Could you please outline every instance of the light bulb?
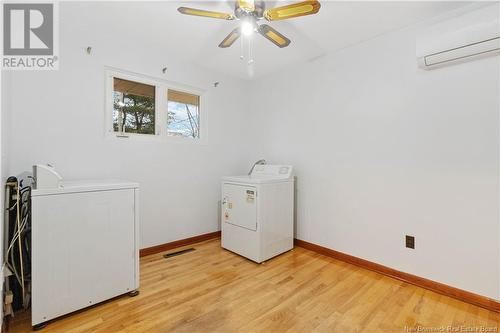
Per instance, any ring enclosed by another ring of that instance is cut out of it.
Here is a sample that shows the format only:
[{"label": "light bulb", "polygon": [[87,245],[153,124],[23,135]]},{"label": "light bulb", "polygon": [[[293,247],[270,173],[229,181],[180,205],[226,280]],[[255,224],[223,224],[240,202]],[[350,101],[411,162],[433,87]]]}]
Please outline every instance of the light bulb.
[{"label": "light bulb", "polygon": [[254,26],[252,23],[245,21],[246,22],[242,22],[241,27],[241,31],[243,35],[248,36],[252,35],[252,34],[254,31]]}]

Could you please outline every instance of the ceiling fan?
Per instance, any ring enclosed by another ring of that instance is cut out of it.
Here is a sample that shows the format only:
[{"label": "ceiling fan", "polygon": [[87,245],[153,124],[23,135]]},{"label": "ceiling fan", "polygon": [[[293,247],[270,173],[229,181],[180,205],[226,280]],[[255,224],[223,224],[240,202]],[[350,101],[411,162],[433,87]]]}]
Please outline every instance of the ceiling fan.
[{"label": "ceiling fan", "polygon": [[235,7],[234,14],[224,13],[197,9],[185,7],[179,7],[178,11],[183,14],[197,16],[228,20],[241,20],[241,25],[229,33],[219,45],[219,47],[224,48],[230,47],[242,34],[248,36],[255,32],[257,32],[276,45],[281,48],[288,46],[291,41],[281,33],[266,24],[258,24],[258,21],[265,19],[268,21],[274,21],[281,20],[318,13],[321,5],[317,0],[309,0],[284,6],[266,9],[264,0],[237,0]]}]

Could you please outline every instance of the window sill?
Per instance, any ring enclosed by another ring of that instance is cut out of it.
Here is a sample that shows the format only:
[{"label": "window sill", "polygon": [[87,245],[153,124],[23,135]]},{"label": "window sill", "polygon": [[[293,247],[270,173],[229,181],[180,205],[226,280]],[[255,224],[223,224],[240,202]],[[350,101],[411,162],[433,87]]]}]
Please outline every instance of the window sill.
[{"label": "window sill", "polygon": [[199,145],[207,145],[208,143],[206,138],[193,139],[189,138],[180,137],[176,137],[161,135],[144,134],[130,133],[118,133],[112,132],[106,134],[106,138],[112,140],[118,140],[129,141],[129,140],[141,142],[161,142],[178,144]]}]

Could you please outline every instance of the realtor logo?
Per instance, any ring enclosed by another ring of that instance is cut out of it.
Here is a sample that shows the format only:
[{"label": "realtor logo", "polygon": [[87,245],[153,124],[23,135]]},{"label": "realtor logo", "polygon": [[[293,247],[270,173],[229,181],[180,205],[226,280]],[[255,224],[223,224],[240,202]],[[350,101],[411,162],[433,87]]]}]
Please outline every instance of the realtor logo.
[{"label": "realtor logo", "polygon": [[31,70],[48,70],[57,69],[56,38],[57,27],[55,23],[56,3],[3,3],[3,52],[2,69]]}]

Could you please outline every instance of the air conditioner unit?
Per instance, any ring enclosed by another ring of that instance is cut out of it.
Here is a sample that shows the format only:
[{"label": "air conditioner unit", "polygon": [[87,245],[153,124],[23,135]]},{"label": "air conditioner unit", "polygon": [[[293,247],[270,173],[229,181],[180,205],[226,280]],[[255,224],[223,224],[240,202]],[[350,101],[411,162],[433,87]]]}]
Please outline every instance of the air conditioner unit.
[{"label": "air conditioner unit", "polygon": [[489,39],[441,51],[423,56],[418,59],[420,68],[429,69],[446,65],[450,63],[471,60],[477,58],[498,54],[500,54],[500,36],[498,37]]},{"label": "air conditioner unit", "polygon": [[422,33],[419,39],[417,39],[417,58],[419,67],[423,69],[432,69],[444,66],[490,56],[500,54],[500,33],[499,6],[496,4],[480,8],[441,22],[430,27]]}]

